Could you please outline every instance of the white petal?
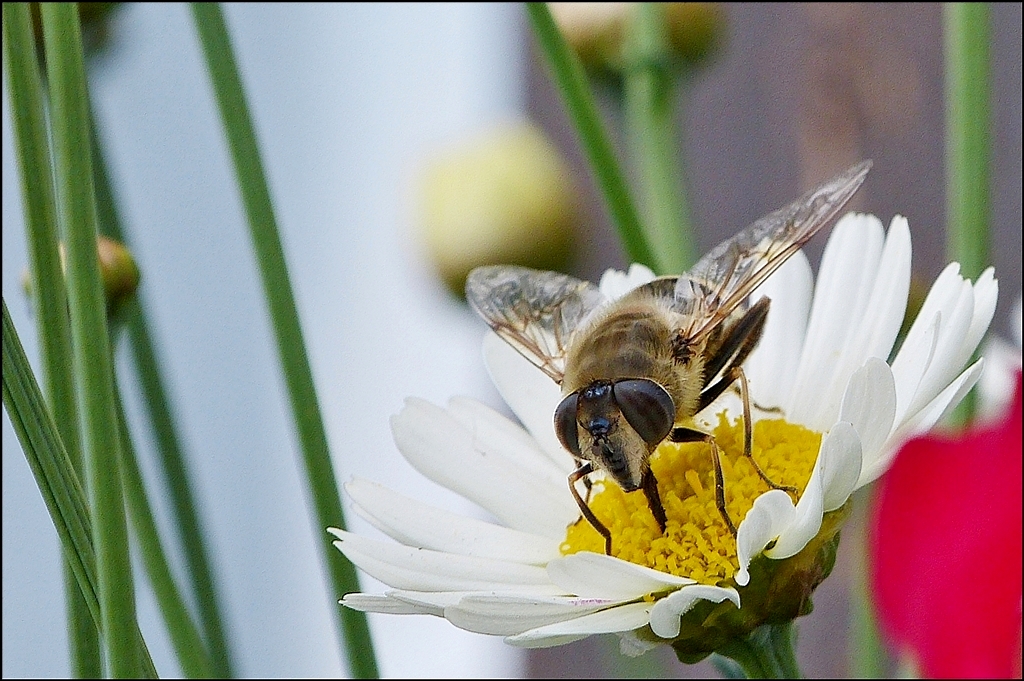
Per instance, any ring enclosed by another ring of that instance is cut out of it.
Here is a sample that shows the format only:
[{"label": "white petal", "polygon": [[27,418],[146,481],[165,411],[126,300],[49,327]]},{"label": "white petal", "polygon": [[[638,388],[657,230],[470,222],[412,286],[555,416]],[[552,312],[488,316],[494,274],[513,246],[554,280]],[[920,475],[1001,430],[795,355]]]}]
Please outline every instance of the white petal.
[{"label": "white petal", "polygon": [[345,485],[346,491],[355,504],[356,511],[376,527],[396,540],[408,546],[470,556],[541,565],[560,555],[557,540],[526,533],[448,512],[406,497],[373,482],[357,478]]},{"label": "white petal", "polygon": [[983,357],[966,369],[955,379],[913,418],[906,422],[908,437],[916,436],[929,430],[951,412],[955,408],[977,381],[983,372],[984,362]]},{"label": "white petal", "polygon": [[445,607],[457,604],[460,600],[468,595],[480,593],[476,591],[447,591],[429,592],[396,589],[387,591],[386,595],[394,600],[403,602],[412,607],[420,608],[443,618]]},{"label": "white petal", "polygon": [[456,604],[445,608],[444,616],[456,626],[474,632],[492,635],[510,636],[520,634],[529,630],[579,617],[620,604],[622,601],[602,599],[585,599],[570,597],[531,597],[512,594],[472,594],[463,598]]},{"label": "white petal", "polygon": [[601,292],[609,301],[617,299],[641,285],[649,282],[655,278],[654,274],[648,267],[634,262],[629,268],[628,273],[613,269],[609,269],[604,272],[598,285]]},{"label": "white petal", "polygon": [[996,306],[998,298],[998,283],[994,277],[994,268],[988,267],[979,277],[973,287],[974,291],[974,312],[969,330],[962,343],[960,354],[953,369],[954,372],[967,362],[980,343],[990,325]]},{"label": "white petal", "polygon": [[891,366],[896,388],[896,413],[894,419],[896,426],[902,422],[909,408],[934,355],[936,345],[942,320],[941,312],[935,312],[931,318],[927,321],[919,315],[915,320]]},{"label": "white petal", "polygon": [[[974,316],[974,287],[959,274],[959,263],[950,263],[934,282],[916,319],[909,332],[899,353],[893,362],[893,372],[897,382],[897,408],[896,425],[901,424],[934,398],[939,391],[944,388],[960,368],[960,364],[955,364],[961,356],[961,347],[971,327]],[[938,320],[933,350],[918,383],[914,381],[914,375],[905,370],[904,364],[916,364],[920,361],[911,354],[919,352],[927,345],[920,338],[928,333],[934,320]],[[909,384],[914,384],[913,391],[907,394]]]},{"label": "white petal", "polygon": [[[876,459],[893,429],[896,410],[896,385],[890,367],[881,359],[873,356],[851,377],[845,393],[839,415],[839,420],[852,424],[860,441],[863,460],[867,466]],[[828,507],[826,501],[826,510],[833,510]],[[856,474],[860,475],[860,466]]]},{"label": "white petal", "polygon": [[823,512],[829,512],[835,510],[842,506],[857,487],[863,465],[862,447],[856,431],[850,423],[844,421],[834,425],[823,439],[816,468],[820,468],[823,500]]},{"label": "white petal", "polygon": [[663,644],[653,641],[640,638],[637,634],[637,630],[624,632],[618,632],[620,643],[620,653],[625,656],[633,658],[638,657]]},{"label": "white petal", "polygon": [[448,411],[472,435],[474,444],[478,450],[516,461],[533,476],[546,481],[556,488],[567,488],[566,478],[569,471],[558,466],[531,435],[522,427],[488,406],[468,397],[454,397],[449,400]]},{"label": "white petal", "polygon": [[753,402],[765,407],[782,406],[788,398],[797,368],[804,339],[813,286],[813,276],[809,262],[803,252],[799,251],[762,285],[753,296],[765,295],[771,302],[765,328],[759,343],[744,365],[749,381]]},{"label": "white petal", "polygon": [[703,600],[719,603],[728,599],[740,608],[740,598],[738,592],[730,587],[721,587],[705,585],[688,585],[655,602],[650,614],[650,625],[653,632],[661,638],[671,639],[679,635],[680,629],[680,617],[690,610],[698,601]]},{"label": "white petal", "polygon": [[984,360],[979,360],[968,368],[934,399],[920,411],[896,429],[884,446],[880,455],[870,466],[864,469],[858,487],[873,481],[887,470],[900,447],[909,439],[930,429],[959,403],[981,376]]},{"label": "white petal", "polygon": [[550,482],[537,479],[516,460],[487,454],[476,447],[471,434],[443,409],[423,400],[408,398],[402,411],[390,419],[396,445],[411,465],[425,476],[476,503],[493,514],[505,525],[525,532],[561,539],[564,535],[565,527],[577,518],[569,493]]},{"label": "white petal", "polygon": [[771,490],[757,498],[738,528],[737,537],[737,556],[740,568],[734,579],[738,585],[745,586],[749,581],[750,576],[748,570],[751,559],[758,554],[791,523],[795,515],[795,508],[788,494],[781,490]]},{"label": "white petal", "polygon": [[851,214],[844,217],[835,227],[823,255],[804,346],[793,388],[790,407],[786,412],[789,420],[819,431],[825,430],[835,419],[846,379],[860,363],[851,366],[844,353],[847,344],[856,334],[870,295],[883,244],[882,224],[873,216]]},{"label": "white petal", "polygon": [[820,529],[823,515],[823,487],[821,458],[820,455],[810,478],[795,507],[792,519],[779,533],[775,545],[770,549],[765,551],[766,556],[773,559],[782,559],[787,558],[801,551]]},{"label": "white petal", "polygon": [[1022,364],[1021,349],[994,335],[988,335],[980,353],[985,360],[985,368],[978,382],[978,410],[975,417],[979,422],[990,424],[1000,419],[1008,408],[1014,392],[1017,372],[1021,370]]},{"label": "white petal", "polygon": [[559,590],[552,585],[544,568],[517,563],[464,556],[413,548],[390,542],[382,542],[330,527],[329,532],[340,538],[333,544],[355,565],[376,579],[395,588],[416,591],[458,591],[521,590],[527,593],[559,594]]},{"label": "white petal", "polygon": [[905,217],[897,215],[892,220],[874,282],[871,296],[860,324],[860,333],[854,335],[855,344],[851,349],[851,359],[858,362],[870,357],[887,359],[891,351],[906,312],[911,274],[911,258],[912,252],[909,226]]},{"label": "white petal", "polygon": [[547,567],[549,577],[552,582],[568,592],[583,597],[618,599],[638,598],[650,593],[672,589],[688,584],[694,584],[695,580],[679,577],[602,554],[581,552],[550,561]]},{"label": "white petal", "polygon": [[568,473],[574,466],[572,458],[562,447],[555,434],[553,420],[554,412],[562,397],[557,384],[493,332],[489,332],[484,337],[483,348],[484,360],[492,381],[506,403],[544,450],[560,468]]},{"label": "white petal", "polygon": [[340,602],[345,606],[358,611],[389,614],[430,614],[441,616],[442,613],[438,610],[415,605],[394,599],[386,595],[376,595],[361,593],[352,593],[345,596]]},{"label": "white petal", "polygon": [[973,288],[969,282],[962,280],[955,302],[950,309],[943,311],[933,358],[924,375],[907,411],[904,415],[904,419],[909,418],[935,397],[959,371],[963,362],[961,348],[969,331],[974,314],[974,301]]},{"label": "white petal", "polygon": [[648,623],[652,604],[648,603],[635,603],[615,607],[571,620],[541,627],[504,639],[508,643],[521,647],[533,648],[557,645],[596,634],[612,633],[633,630],[644,626]]}]

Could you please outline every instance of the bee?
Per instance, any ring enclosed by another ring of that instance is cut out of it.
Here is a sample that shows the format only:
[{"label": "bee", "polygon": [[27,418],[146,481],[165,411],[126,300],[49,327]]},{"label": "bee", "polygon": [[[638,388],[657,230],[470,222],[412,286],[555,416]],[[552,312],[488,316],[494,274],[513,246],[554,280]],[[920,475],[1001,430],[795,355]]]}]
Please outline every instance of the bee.
[{"label": "bee", "polygon": [[[749,391],[742,365],[762,336],[771,301],[765,296],[751,305],[750,295],[809,239],[835,217],[864,181],[872,163],[865,160],[808,192],[794,202],[759,219],[706,254],[684,275],[659,277],[608,303],[595,285],[564,274],[512,266],[486,266],[473,269],[466,282],[467,301],[495,332],[560,386],[562,398],[553,415],[557,438],[578,464],[568,478],[569,488],[583,516],[604,537],[606,554],[612,555],[611,533],[589,508],[590,473],[601,470],[627,492],[642,490],[662,533],[668,522],[648,459],[661,442],[708,442],[713,454],[717,507],[733,535],[737,530],[727,511],[720,454],[713,436],[691,427],[692,419],[734,385],[743,402],[744,453],[768,485],[795,494],[796,489],[774,484],[753,460]],[[583,479],[588,499],[582,497],[576,484]]]}]

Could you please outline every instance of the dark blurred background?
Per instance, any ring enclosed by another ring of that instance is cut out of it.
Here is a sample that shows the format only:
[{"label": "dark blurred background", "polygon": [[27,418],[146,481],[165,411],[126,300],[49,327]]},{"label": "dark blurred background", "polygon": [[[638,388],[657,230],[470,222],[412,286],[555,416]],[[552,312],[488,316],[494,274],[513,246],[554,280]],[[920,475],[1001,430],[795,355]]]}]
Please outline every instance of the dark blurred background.
[{"label": "dark blurred background", "polygon": [[[680,90],[679,114],[684,134],[684,170],[699,251],[704,252],[762,215],[791,201],[805,190],[862,159],[874,159],[874,168],[850,207],[877,214],[886,226],[896,213],[908,217],[913,241],[913,278],[928,287],[948,261],[945,250],[943,66],[941,9],[938,4],[877,3],[863,4],[728,4],[724,43]],[[1021,3],[992,5],[992,260],[1000,286],[999,303],[991,329],[1007,337],[1008,313],[1021,292]],[[548,131],[582,178],[586,190],[585,233],[579,241],[576,271],[593,281],[608,267],[626,265],[625,257],[595,189],[558,96],[535,47],[527,81],[530,114]],[[848,676],[849,588],[857,574],[857,543],[849,538],[859,530],[859,512],[846,530],[835,572],[816,592],[814,613],[801,620],[798,655],[806,677]],[[695,666],[680,665],[668,647],[633,661],[619,655],[616,636],[590,638],[575,644],[529,653],[529,674],[533,677],[668,676],[691,677],[720,676],[707,661]],[[826,239],[819,235],[806,249],[815,267]],[[609,96],[602,103],[606,114],[614,112]]]}]

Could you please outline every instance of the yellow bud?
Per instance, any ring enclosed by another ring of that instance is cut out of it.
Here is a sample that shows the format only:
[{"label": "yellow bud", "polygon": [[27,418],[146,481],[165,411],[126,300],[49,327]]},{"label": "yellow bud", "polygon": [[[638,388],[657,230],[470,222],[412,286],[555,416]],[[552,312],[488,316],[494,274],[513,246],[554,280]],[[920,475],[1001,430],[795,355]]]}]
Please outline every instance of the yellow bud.
[{"label": "yellow bud", "polygon": [[[626,23],[635,3],[583,3],[557,2],[549,4],[554,19],[565,38],[587,68],[600,72],[620,73],[623,67],[623,46]],[[720,4],[695,2],[663,3],[671,59],[678,63],[697,63],[712,53],[724,33],[725,15]]]},{"label": "yellow bud", "polygon": [[670,45],[679,58],[687,62],[694,63],[701,61],[712,53],[718,45],[725,32],[725,13],[723,7],[718,3],[688,2],[665,3]]},{"label": "yellow bud", "polygon": [[578,211],[576,192],[567,166],[556,149],[535,126],[525,123],[503,127],[467,145],[436,158],[425,170],[422,186],[422,223],[425,245],[436,269],[448,287],[461,296],[468,272],[479,265],[505,263],[518,264],[541,269],[563,269],[568,262]]},{"label": "yellow bud", "polygon": [[[104,294],[109,316],[113,317],[123,303],[133,295],[140,281],[140,272],[131,254],[123,244],[100,234],[97,240],[97,251],[100,273],[104,289]],[[26,270],[22,276],[22,285],[27,296],[32,297],[31,274]],[[66,273],[66,256],[64,243],[60,242],[59,249],[62,272]]]},{"label": "yellow bud", "polygon": [[140,272],[131,254],[125,246],[121,243],[103,236],[99,236],[97,242],[98,253],[101,277],[108,308],[112,313],[116,312],[120,305],[133,295],[138,286],[140,278]]}]

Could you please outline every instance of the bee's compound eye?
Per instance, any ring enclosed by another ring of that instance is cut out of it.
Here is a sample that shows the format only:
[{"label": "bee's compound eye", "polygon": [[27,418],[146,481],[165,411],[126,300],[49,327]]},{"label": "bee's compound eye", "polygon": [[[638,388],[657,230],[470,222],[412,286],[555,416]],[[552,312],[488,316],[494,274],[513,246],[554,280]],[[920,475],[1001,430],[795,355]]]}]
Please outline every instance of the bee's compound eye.
[{"label": "bee's compound eye", "polygon": [[615,382],[613,388],[613,392],[617,406],[631,427],[650,445],[657,445],[669,435],[675,420],[675,406],[671,397],[663,387],[648,379],[629,379]]},{"label": "bee's compound eye", "polygon": [[563,399],[556,409],[554,416],[554,424],[557,437],[563,446],[576,457],[580,457],[580,449],[578,439],[577,412],[578,402],[578,393],[572,393]]}]

